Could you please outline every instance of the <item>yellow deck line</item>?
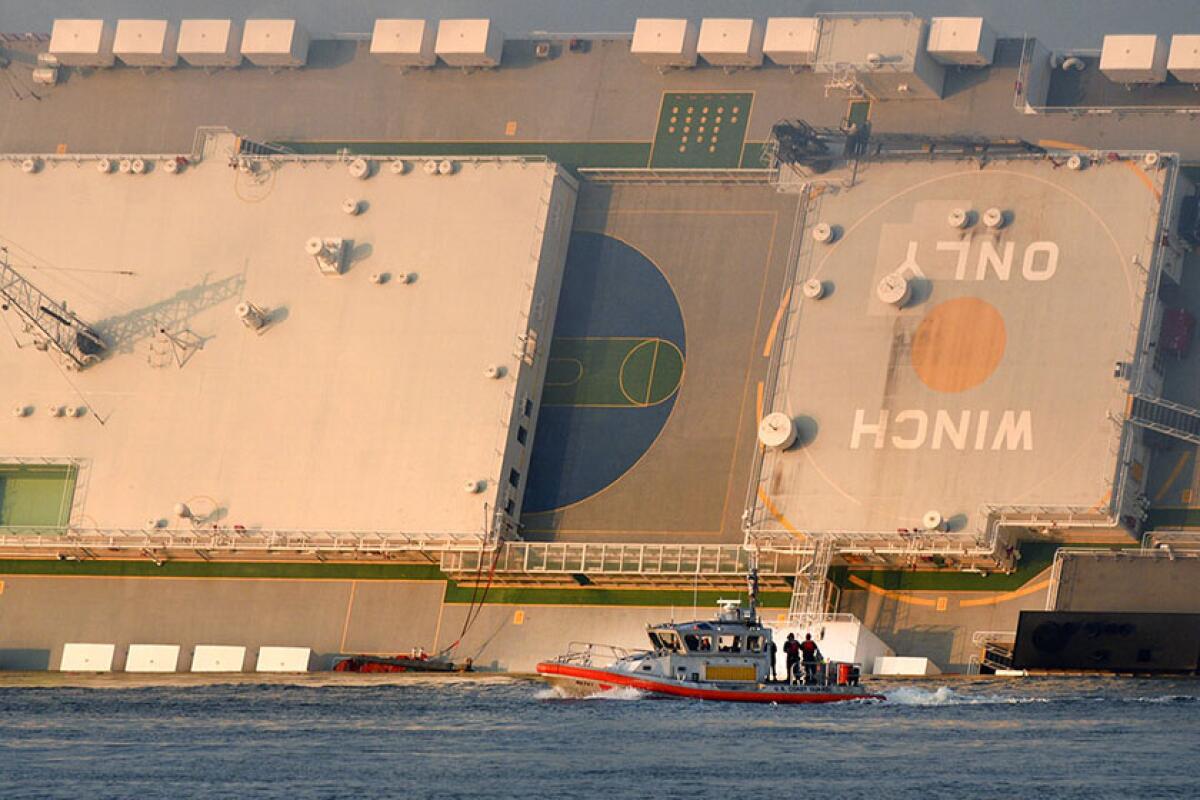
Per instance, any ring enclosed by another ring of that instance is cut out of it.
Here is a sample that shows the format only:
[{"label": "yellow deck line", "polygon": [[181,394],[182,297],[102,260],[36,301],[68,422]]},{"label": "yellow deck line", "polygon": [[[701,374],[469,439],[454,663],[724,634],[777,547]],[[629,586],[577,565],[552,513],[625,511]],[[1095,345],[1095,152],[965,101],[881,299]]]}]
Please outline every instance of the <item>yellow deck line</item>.
[{"label": "yellow deck line", "polygon": [[790,532],[802,538],[806,538],[805,534],[794,527],[786,517],[782,513],[778,511],[765,491],[760,487],[757,492],[759,498],[763,503],[768,512]]},{"label": "yellow deck line", "polygon": [[935,600],[909,596],[903,593],[882,588],[853,575],[849,575],[848,579],[850,583],[866,590],[871,593],[892,599],[898,602],[913,605],[932,607],[936,606]]},{"label": "yellow deck line", "polygon": [[356,591],[358,581],[354,579],[351,583],[341,636],[339,652],[345,652],[346,648],[346,642]]},{"label": "yellow deck line", "polygon": [[1141,166],[1134,162],[1130,161],[1124,161],[1123,164],[1135,173],[1145,186],[1150,190],[1157,200],[1162,200],[1161,192],[1155,185],[1153,181]]},{"label": "yellow deck line", "polygon": [[989,605],[994,605],[1041,591],[1050,585],[1049,579],[1026,585],[1020,589],[987,598],[979,598],[959,601],[959,607],[975,607]]},{"label": "yellow deck line", "polygon": [[1046,149],[1055,150],[1087,151],[1093,149],[1082,145],[1053,139],[1042,139],[1037,142],[1038,146]]},{"label": "yellow deck line", "polygon": [[767,337],[762,354],[765,357],[769,357],[771,351],[783,316],[790,303],[792,289],[790,286],[785,292],[778,307]]},{"label": "yellow deck line", "polygon": [[1155,496],[1153,501],[1157,502],[1161,500],[1165,497],[1176,480],[1179,476],[1187,462],[1191,456],[1191,452],[1184,452],[1181,456]]}]

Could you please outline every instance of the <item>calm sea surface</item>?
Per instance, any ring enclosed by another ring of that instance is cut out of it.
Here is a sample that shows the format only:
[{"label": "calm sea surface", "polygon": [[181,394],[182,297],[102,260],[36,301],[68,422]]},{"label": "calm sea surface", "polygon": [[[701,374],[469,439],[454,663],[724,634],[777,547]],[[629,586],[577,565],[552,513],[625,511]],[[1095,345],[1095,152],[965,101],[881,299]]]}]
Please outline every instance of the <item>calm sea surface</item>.
[{"label": "calm sea surface", "polygon": [[472,797],[805,798],[854,797],[1119,798],[1200,797],[1200,683],[1192,681],[1074,680],[961,681],[872,684],[890,695],[887,702],[858,702],[819,707],[764,707],[653,699],[629,692],[601,699],[567,700],[536,683],[502,678],[309,678],[280,682],[199,683],[182,678],[146,683],[110,678],[44,686],[45,678],[0,685],[0,798],[259,798]]}]

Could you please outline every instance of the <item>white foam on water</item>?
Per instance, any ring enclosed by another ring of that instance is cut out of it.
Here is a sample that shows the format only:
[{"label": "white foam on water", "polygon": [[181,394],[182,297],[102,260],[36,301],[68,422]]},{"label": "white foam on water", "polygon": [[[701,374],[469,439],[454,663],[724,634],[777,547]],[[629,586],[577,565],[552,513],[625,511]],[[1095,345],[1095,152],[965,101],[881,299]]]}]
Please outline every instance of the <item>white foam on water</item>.
[{"label": "white foam on water", "polygon": [[888,704],[912,706],[942,706],[1008,704],[1046,703],[1050,702],[1049,698],[1030,697],[1018,697],[989,694],[962,694],[945,685],[934,690],[912,687],[900,687],[884,692]]},{"label": "white foam on water", "polygon": [[552,686],[538,690],[535,694],[535,698],[541,700],[595,700],[622,701],[639,700],[647,695],[643,692],[631,687],[616,687],[584,696],[574,695],[562,691],[558,688]]}]

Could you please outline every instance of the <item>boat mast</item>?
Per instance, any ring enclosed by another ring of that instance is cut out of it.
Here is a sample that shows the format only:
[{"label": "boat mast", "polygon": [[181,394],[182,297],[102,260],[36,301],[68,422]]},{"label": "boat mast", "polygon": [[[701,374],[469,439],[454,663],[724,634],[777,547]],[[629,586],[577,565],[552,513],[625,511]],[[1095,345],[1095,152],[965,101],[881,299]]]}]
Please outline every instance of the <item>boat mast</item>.
[{"label": "boat mast", "polygon": [[752,623],[757,622],[757,608],[759,584],[756,553],[751,550],[749,558],[749,569],[747,575],[747,588],[749,600],[749,621]]}]

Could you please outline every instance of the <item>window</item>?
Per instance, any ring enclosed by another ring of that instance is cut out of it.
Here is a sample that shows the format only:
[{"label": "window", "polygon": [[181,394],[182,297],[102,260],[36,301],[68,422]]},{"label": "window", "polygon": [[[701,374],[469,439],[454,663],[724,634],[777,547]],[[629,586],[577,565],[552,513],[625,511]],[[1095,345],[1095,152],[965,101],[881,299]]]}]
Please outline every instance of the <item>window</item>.
[{"label": "window", "polygon": [[683,650],[681,642],[677,634],[672,631],[659,631],[650,634],[651,640],[656,643],[656,647],[662,650],[675,653],[682,653]]},{"label": "window", "polygon": [[509,498],[505,506],[505,513],[510,516],[513,516],[515,512],[515,501],[511,498]]},{"label": "window", "polygon": [[524,401],[523,414],[527,418],[531,416],[533,408],[533,403],[531,399],[526,397]]},{"label": "window", "polygon": [[520,483],[521,475],[519,471],[514,468],[509,471],[508,481],[512,487],[517,488]]},{"label": "window", "polygon": [[758,635],[749,635],[746,639],[746,648],[748,652],[754,653],[758,653],[762,652],[762,637]]},{"label": "window", "polygon": [[699,638],[699,644],[697,650],[699,652],[712,652],[712,640],[711,636],[705,635],[700,637]]},{"label": "window", "polygon": [[741,652],[741,644],[740,637],[733,635],[721,635],[718,639],[718,648],[720,652],[736,653]]},{"label": "window", "polygon": [[520,445],[525,445],[527,441],[527,429],[523,426],[518,426],[516,437]]}]

